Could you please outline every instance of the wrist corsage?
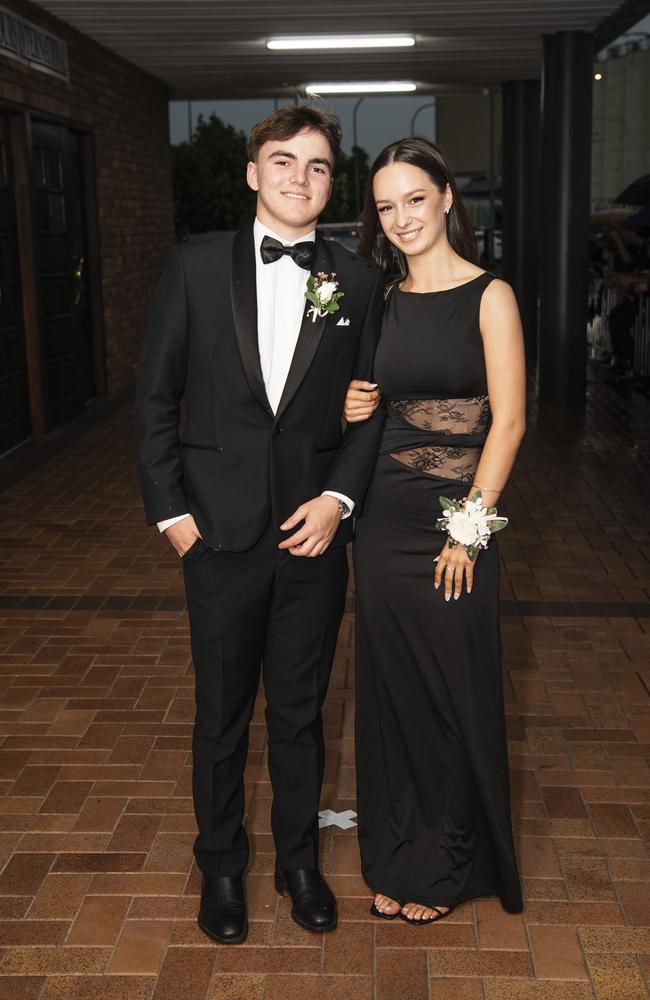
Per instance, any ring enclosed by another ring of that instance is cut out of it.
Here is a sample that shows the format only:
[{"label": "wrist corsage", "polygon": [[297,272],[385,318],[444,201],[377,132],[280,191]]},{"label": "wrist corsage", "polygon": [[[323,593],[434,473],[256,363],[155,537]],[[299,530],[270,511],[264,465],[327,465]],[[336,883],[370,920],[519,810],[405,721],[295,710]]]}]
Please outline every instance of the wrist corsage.
[{"label": "wrist corsage", "polygon": [[450,548],[459,544],[466,546],[468,558],[473,561],[481,548],[487,548],[490,535],[504,528],[508,522],[507,517],[498,517],[496,507],[485,507],[479,490],[470,497],[459,501],[440,496],[439,501],[444,513],[436,522],[436,528],[447,533],[449,537],[448,544]]}]

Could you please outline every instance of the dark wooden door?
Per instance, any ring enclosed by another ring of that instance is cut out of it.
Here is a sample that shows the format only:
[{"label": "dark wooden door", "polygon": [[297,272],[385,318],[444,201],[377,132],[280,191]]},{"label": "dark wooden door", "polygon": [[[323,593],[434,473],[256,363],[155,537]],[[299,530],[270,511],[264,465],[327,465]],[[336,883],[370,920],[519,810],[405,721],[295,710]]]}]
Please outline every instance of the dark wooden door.
[{"label": "dark wooden door", "polygon": [[34,211],[37,280],[40,300],[47,424],[53,426],[77,415],[94,393],[91,325],[87,289],[87,252],[83,200],[80,142],[78,134],[67,128],[35,121],[32,125]]},{"label": "dark wooden door", "polygon": [[6,116],[0,115],[0,454],[10,449],[28,437],[31,432],[29,398],[21,290],[20,270],[14,189],[9,141],[9,124]]}]

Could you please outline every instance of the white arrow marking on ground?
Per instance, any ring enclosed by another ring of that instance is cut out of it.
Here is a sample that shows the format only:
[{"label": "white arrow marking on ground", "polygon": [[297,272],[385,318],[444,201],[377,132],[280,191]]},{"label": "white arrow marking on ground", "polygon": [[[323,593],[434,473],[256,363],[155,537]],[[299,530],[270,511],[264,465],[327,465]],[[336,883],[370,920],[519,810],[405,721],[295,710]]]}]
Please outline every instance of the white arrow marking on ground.
[{"label": "white arrow marking on ground", "polygon": [[319,828],[335,825],[344,830],[349,829],[357,825],[354,820],[357,814],[354,811],[349,809],[338,813],[327,809],[319,812]]}]

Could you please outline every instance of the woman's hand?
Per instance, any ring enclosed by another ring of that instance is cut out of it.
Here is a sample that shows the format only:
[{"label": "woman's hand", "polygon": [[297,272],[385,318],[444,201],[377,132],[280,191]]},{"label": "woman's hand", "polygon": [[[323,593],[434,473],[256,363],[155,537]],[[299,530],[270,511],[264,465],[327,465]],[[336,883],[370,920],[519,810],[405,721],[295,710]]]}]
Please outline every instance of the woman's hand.
[{"label": "woman's hand", "polygon": [[350,384],[345,401],[344,412],[345,420],[349,423],[361,422],[372,416],[378,406],[381,393],[376,384],[360,380],[353,380]]},{"label": "woman's hand", "polygon": [[470,560],[465,546],[458,543],[451,548],[447,542],[439,556],[434,560],[436,564],[435,577],[435,589],[439,588],[444,579],[445,600],[449,601],[453,593],[455,601],[459,598],[462,590],[463,576],[465,577],[466,588],[468,595],[472,590],[475,561]]}]

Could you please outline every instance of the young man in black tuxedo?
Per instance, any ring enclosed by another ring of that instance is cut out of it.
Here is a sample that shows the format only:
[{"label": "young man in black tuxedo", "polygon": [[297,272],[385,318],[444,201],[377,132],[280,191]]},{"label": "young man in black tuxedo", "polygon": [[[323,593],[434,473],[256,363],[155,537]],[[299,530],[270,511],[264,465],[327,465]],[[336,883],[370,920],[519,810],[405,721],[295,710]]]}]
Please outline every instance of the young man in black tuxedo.
[{"label": "young man in black tuxedo", "polygon": [[[336,927],[336,903],[318,867],[318,814],[324,759],[321,714],[346,595],[347,569],[345,545],[352,536],[351,513],[363,498],[374,462],[381,417],[341,429],[344,398],[351,378],[369,379],[381,322],[383,280],[376,266],[315,235],[316,222],[331,195],[333,170],[340,145],[340,124],[331,114],[309,107],[279,109],[254,129],[249,146],[248,183],[257,193],[257,219],[236,233],[173,248],[153,301],[138,376],[137,417],[140,478],[148,522],[157,524],[182,559],[196,681],[196,714],[193,738],[193,791],[198,830],[194,853],[203,875],[199,925],[221,943],[243,941],[248,930],[242,877],[250,852],[244,826],[244,775],[250,722],[261,669],[267,705],[268,763],[273,792],[272,828],[276,849],[276,888],[292,896],[294,920],[310,930],[323,931]],[[338,310],[312,309],[305,295],[310,274],[338,283]]]}]

